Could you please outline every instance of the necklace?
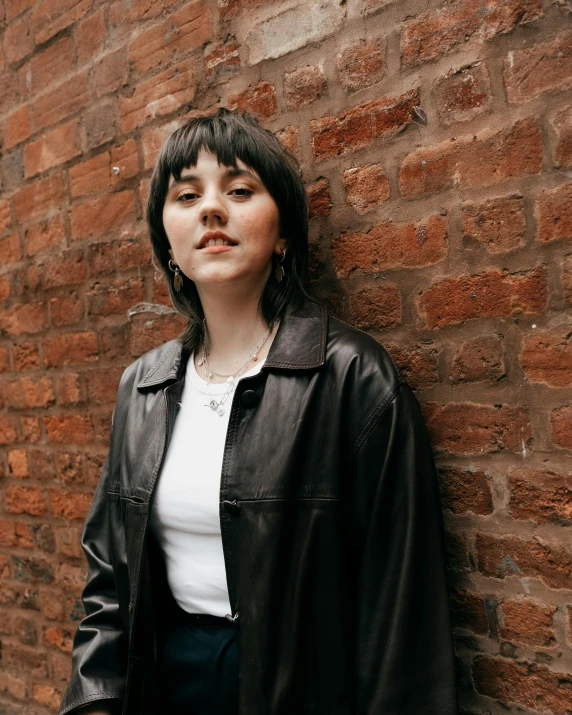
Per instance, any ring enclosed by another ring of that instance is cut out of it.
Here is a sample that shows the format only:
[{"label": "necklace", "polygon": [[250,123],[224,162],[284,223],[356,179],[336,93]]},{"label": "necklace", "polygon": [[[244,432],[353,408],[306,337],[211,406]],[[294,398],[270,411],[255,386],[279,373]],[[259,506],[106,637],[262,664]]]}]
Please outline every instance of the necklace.
[{"label": "necklace", "polygon": [[273,320],[265,334],[250,353],[247,359],[237,371],[233,374],[222,374],[214,372],[209,366],[206,347],[207,341],[207,332],[206,319],[203,318],[203,334],[202,357],[196,362],[200,366],[205,365],[205,369],[207,385],[210,385],[210,379],[214,374],[223,377],[227,377],[226,382],[230,384],[218,402],[214,397],[205,406],[209,407],[221,417],[224,413],[224,404],[235,386],[236,381],[246,369],[250,362],[257,359],[259,351],[261,350],[274,328],[278,324],[279,319]]}]

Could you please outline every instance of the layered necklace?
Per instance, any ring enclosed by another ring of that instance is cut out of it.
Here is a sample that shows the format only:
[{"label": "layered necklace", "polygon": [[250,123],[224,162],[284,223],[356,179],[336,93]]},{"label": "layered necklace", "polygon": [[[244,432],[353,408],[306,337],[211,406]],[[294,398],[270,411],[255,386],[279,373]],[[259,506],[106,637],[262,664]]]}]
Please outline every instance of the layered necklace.
[{"label": "layered necklace", "polygon": [[247,359],[235,373],[231,374],[224,374],[218,373],[211,369],[208,361],[207,340],[207,332],[206,319],[203,317],[203,330],[202,355],[196,363],[200,366],[205,365],[206,381],[210,386],[210,378],[214,375],[227,378],[228,387],[218,402],[211,394],[212,399],[205,406],[209,407],[221,417],[224,413],[224,404],[233,390],[238,379],[243,374],[250,363],[257,360],[258,354],[266,342],[274,328],[279,322],[278,318],[273,320],[265,334],[255,347],[251,350]]}]

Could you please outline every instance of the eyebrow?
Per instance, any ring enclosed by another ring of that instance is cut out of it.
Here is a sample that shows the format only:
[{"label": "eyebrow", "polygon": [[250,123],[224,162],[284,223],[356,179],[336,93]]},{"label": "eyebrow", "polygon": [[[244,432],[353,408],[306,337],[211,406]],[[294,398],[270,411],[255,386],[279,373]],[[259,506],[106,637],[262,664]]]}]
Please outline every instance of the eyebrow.
[{"label": "eyebrow", "polygon": [[[249,170],[245,169],[231,167],[224,172],[223,177],[224,179],[239,176],[249,176],[257,181],[261,180]],[[170,185],[168,191],[170,191],[178,185],[190,182],[200,181],[200,176],[196,174],[186,174],[178,179],[174,179]]]}]

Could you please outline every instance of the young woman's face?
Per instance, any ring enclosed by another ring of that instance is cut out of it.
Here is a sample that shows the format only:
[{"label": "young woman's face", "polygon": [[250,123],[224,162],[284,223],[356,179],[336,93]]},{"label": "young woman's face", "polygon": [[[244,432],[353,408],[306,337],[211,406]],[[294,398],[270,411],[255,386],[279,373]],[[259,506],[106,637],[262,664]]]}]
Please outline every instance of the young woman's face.
[{"label": "young woman's face", "polygon": [[182,273],[197,284],[197,288],[240,282],[262,292],[271,270],[272,253],[281,254],[289,243],[279,235],[279,211],[276,203],[255,171],[237,159],[238,171],[232,167],[219,165],[214,154],[201,149],[197,158],[197,164],[181,171],[181,181],[176,183],[172,175],[162,214],[164,227],[171,246],[169,252],[174,263],[178,264]]}]

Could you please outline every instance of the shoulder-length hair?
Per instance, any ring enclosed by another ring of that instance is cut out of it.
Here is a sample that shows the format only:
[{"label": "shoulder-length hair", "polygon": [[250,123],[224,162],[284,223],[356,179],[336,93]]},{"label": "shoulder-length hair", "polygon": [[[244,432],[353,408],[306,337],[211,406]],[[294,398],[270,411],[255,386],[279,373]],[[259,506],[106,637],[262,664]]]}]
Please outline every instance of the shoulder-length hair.
[{"label": "shoulder-length hair", "polygon": [[280,283],[275,276],[274,265],[260,298],[258,309],[268,326],[273,319],[300,308],[306,299],[319,302],[309,283],[308,270],[308,202],[298,160],[283,146],[272,132],[262,127],[254,116],[248,113],[219,108],[215,113],[191,119],[170,135],[161,148],[151,178],[146,214],[153,252],[165,274],[174,308],[189,319],[187,327],[178,338],[188,351],[197,350],[202,336],[204,314],[195,283],[185,275],[180,292],[174,290],[168,252],[170,245],[163,225],[162,214],[171,175],[178,180],[183,169],[196,166],[199,150],[204,149],[214,154],[221,165],[236,168],[237,158],[256,171],[278,206],[280,221],[280,235],[290,241],[283,265],[286,274]]}]

